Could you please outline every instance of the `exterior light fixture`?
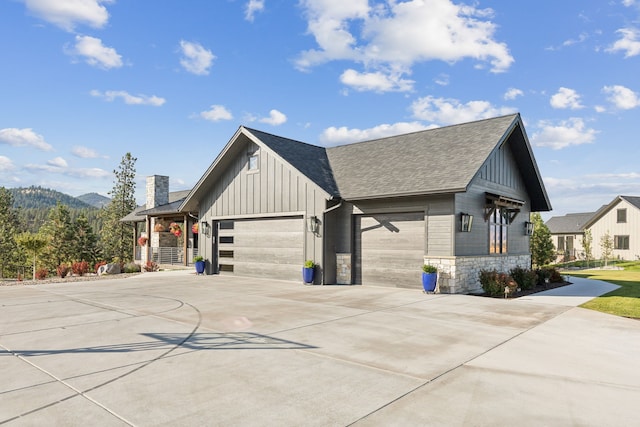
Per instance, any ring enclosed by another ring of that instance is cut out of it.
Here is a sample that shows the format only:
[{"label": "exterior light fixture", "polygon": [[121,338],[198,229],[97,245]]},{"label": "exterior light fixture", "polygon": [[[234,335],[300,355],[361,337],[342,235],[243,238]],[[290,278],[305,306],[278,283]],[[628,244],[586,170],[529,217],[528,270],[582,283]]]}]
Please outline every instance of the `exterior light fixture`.
[{"label": "exterior light fixture", "polygon": [[465,213],[461,213],[460,216],[460,231],[465,232],[470,232],[472,227],[473,217],[472,215]]},{"label": "exterior light fixture", "polygon": [[317,216],[312,216],[308,218],[307,226],[308,224],[308,231],[314,234],[317,234],[319,230],[319,224],[320,222]]},{"label": "exterior light fixture", "polygon": [[202,223],[201,224],[202,232],[207,236],[209,236],[210,226],[208,222],[204,220],[200,222]]},{"label": "exterior light fixture", "polygon": [[525,221],[524,225],[525,227],[525,235],[530,236],[533,234],[534,228],[534,223],[529,221]]}]

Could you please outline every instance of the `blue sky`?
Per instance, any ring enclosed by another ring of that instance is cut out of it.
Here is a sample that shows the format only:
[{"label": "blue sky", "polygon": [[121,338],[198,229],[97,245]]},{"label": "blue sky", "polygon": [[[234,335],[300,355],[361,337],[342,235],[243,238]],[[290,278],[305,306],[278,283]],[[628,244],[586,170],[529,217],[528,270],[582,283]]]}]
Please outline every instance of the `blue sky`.
[{"label": "blue sky", "polygon": [[172,190],[188,189],[194,185],[240,125],[319,145],[336,145],[512,113],[520,112],[556,215],[595,210],[618,195],[640,195],[640,147],[638,136],[640,113],[640,0],[576,0],[525,2],[508,1],[392,0],[3,0],[0,5],[0,187],[39,185],[74,195],[95,192],[106,195],[113,185],[113,171],[127,151],[137,157],[138,199],[142,203],[145,175],[170,175]]}]

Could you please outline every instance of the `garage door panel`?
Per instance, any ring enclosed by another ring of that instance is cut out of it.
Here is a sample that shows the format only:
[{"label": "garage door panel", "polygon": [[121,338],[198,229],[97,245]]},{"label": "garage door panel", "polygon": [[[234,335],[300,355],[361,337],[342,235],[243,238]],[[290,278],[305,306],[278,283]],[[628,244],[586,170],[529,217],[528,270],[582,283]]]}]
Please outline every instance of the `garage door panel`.
[{"label": "garage door panel", "polygon": [[421,267],[424,261],[424,212],[400,213],[356,217],[355,229],[356,233],[355,246],[356,257],[355,268],[357,283],[385,286],[420,288]]},{"label": "garage door panel", "polygon": [[[240,260],[246,262],[265,263],[266,265],[273,264],[291,264],[301,267],[302,255],[301,250],[297,248],[239,248],[235,247],[233,257],[236,260]],[[267,264],[264,260],[268,260]]]},{"label": "garage door panel", "polygon": [[284,280],[298,281],[301,280],[301,265],[282,264],[264,263],[252,263],[238,262],[234,267],[234,274],[245,276]]},{"label": "garage door panel", "polygon": [[268,232],[270,233],[261,232],[253,234],[234,234],[234,246],[241,247],[274,248],[287,248],[300,246],[303,238],[303,233],[291,231],[289,232]]}]

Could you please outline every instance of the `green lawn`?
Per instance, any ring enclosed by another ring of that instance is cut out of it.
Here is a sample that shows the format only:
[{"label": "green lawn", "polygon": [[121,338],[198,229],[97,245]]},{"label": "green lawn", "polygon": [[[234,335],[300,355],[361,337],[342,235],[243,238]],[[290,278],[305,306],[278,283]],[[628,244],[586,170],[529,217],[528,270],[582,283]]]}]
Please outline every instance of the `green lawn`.
[{"label": "green lawn", "polygon": [[596,298],[580,306],[581,307],[616,315],[640,319],[640,265],[637,263],[631,263],[625,266],[625,270],[594,270],[572,271],[567,273],[574,276],[600,280],[612,283],[622,287],[616,290]]}]

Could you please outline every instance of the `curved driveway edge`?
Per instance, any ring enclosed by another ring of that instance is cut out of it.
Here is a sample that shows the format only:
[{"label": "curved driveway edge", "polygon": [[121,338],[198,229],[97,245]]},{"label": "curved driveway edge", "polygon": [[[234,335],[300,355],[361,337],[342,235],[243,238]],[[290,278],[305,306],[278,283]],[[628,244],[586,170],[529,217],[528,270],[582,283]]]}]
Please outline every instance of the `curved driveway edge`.
[{"label": "curved driveway edge", "polygon": [[0,368],[4,374],[0,387],[0,424],[15,425],[314,425],[628,425],[637,418],[636,404],[640,399],[640,322],[544,301],[515,301],[456,295],[426,295],[418,290],[349,286],[304,286],[297,283],[222,276],[199,276],[185,272],[158,273],[107,281],[0,288]]}]

